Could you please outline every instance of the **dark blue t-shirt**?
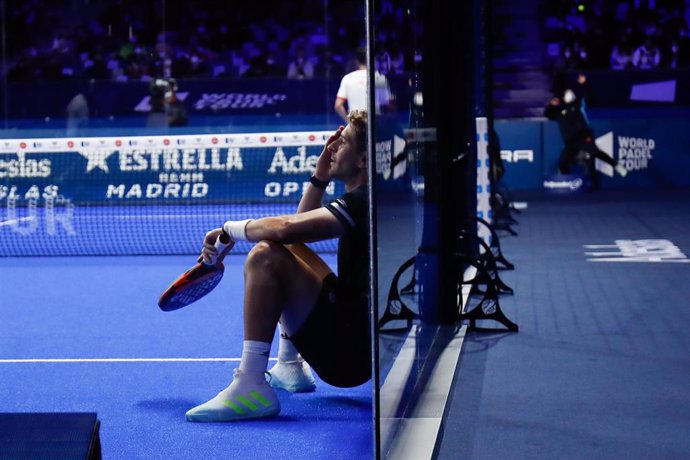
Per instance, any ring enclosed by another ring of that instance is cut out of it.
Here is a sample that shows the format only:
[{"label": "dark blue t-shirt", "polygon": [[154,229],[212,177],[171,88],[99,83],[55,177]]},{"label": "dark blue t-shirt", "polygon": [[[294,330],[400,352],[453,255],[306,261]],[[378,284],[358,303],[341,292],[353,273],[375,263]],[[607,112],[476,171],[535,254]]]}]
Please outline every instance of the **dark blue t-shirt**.
[{"label": "dark blue t-shirt", "polygon": [[339,297],[350,299],[365,298],[369,295],[369,251],[368,192],[367,186],[361,186],[356,189],[346,193],[326,206],[345,226],[349,230],[339,238],[338,249],[338,270],[339,286],[338,293]]}]

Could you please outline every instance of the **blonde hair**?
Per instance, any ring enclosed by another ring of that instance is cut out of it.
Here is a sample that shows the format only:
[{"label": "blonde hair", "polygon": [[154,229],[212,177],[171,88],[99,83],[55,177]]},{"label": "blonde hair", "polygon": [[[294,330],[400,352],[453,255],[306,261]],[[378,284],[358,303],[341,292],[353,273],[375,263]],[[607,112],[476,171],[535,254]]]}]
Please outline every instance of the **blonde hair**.
[{"label": "blonde hair", "polygon": [[358,152],[363,153],[367,152],[367,110],[351,110],[347,117],[349,124],[356,133],[356,144]]}]

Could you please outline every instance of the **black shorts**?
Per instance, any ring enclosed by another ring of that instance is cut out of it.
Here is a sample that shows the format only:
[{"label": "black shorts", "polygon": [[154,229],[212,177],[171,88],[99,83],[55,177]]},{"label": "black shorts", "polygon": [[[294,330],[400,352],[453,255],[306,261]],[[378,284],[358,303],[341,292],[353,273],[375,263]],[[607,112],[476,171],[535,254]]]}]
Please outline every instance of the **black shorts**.
[{"label": "black shorts", "polygon": [[369,311],[367,299],[347,300],[337,295],[337,277],[331,273],[324,280],[316,305],[299,330],[289,338],[302,356],[323,381],[337,387],[354,387],[366,382],[371,378],[372,364]]}]

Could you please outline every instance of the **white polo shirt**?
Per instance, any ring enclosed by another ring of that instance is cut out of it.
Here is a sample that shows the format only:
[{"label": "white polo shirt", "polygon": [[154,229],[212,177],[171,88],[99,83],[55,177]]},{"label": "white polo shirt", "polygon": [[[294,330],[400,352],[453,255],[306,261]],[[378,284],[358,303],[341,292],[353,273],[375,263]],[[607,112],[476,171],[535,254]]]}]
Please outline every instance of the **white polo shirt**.
[{"label": "white polo shirt", "polygon": [[[342,78],[340,86],[337,93],[337,98],[345,100],[349,111],[354,110],[363,110],[367,109],[367,69],[360,69],[347,74]],[[377,71],[375,74],[375,88],[376,94],[375,101],[376,105],[374,113],[381,114],[381,107],[387,105],[391,100],[390,88],[386,77]]]}]

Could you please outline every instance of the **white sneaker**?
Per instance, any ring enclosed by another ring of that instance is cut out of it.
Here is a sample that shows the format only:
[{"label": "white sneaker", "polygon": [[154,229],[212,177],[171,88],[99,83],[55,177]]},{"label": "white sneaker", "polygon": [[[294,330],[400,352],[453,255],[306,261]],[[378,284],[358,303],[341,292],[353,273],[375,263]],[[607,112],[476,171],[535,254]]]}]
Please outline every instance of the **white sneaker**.
[{"label": "white sneaker", "polygon": [[267,373],[267,380],[271,387],[276,388],[283,389],[293,393],[310,392],[314,391],[316,387],[314,378],[309,365],[301,358],[296,361],[278,361]]},{"label": "white sneaker", "polygon": [[615,167],[616,172],[622,177],[625,177],[627,174],[628,173],[626,169],[623,165],[619,164],[618,163]]},{"label": "white sneaker", "polygon": [[249,376],[236,369],[234,373],[234,378],[232,383],[215,397],[207,402],[191,409],[186,414],[187,420],[193,422],[225,422],[258,418],[271,417],[278,415],[280,411],[280,403],[275,392],[262,376],[258,379],[254,376]]}]

